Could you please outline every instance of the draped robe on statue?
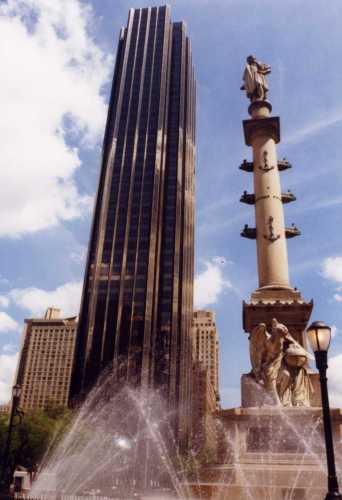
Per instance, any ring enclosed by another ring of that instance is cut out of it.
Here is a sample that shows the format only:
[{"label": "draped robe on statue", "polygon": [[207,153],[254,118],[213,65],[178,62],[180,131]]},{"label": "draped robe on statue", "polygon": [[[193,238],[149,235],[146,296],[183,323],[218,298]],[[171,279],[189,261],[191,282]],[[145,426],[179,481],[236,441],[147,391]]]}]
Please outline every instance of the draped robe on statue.
[{"label": "draped robe on statue", "polygon": [[244,83],[242,89],[246,90],[247,97],[252,100],[259,99],[266,99],[268,88],[268,84],[266,79],[266,75],[270,73],[271,70],[269,65],[257,62],[255,59],[249,56],[243,75],[243,79]]}]

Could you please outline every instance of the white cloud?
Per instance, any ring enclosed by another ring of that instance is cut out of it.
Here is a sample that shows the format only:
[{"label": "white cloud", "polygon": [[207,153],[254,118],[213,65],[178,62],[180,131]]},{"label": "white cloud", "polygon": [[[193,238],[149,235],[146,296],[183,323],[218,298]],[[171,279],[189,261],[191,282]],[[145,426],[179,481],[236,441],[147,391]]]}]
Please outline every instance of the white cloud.
[{"label": "white cloud", "polygon": [[12,331],[20,331],[20,325],[10,316],[5,312],[0,312],[0,332],[4,333]]},{"label": "white cloud", "polygon": [[326,278],[339,283],[342,283],[342,256],[337,256],[335,257],[329,257],[324,260],[322,268],[323,276]]},{"label": "white cloud", "polygon": [[87,253],[87,249],[86,247],[82,247],[79,251],[75,251],[71,252],[69,256],[71,260],[77,264],[83,264],[85,261]]},{"label": "white cloud", "polygon": [[82,286],[82,282],[70,282],[56,288],[55,290],[46,290],[33,287],[22,289],[14,289],[9,292],[10,299],[18,306],[28,311],[33,316],[42,317],[48,307],[55,307],[61,309],[61,314],[67,316],[77,315],[79,313],[79,309]]},{"label": "white cloud", "polygon": [[330,357],[328,362],[329,366],[327,374],[328,378],[329,392],[331,406],[334,407],[342,408],[342,354]]},{"label": "white cloud", "polygon": [[[337,283],[342,284],[342,256],[337,256],[335,257],[330,257],[326,258],[323,262],[322,269],[322,273],[324,277],[328,279]],[[336,302],[342,302],[342,293],[334,293],[333,297]],[[342,287],[340,286],[336,288],[337,292],[341,291]]]},{"label": "white cloud", "polygon": [[331,337],[334,338],[339,331],[337,327],[335,326],[337,325],[332,325],[331,330]]},{"label": "white cloud", "polygon": [[10,283],[10,281],[9,280],[5,278],[0,274],[0,285],[8,286]]},{"label": "white cloud", "polygon": [[13,344],[4,344],[1,348],[2,353],[12,353],[12,354],[16,352],[17,350],[17,346]]},{"label": "white cloud", "polygon": [[13,354],[0,354],[0,403],[6,403],[10,400],[11,394],[11,388],[13,384],[16,369],[18,360],[18,353]]},{"label": "white cloud", "polygon": [[9,305],[9,299],[5,296],[4,295],[0,295],[0,307],[7,308]]},{"label": "white cloud", "polygon": [[297,144],[303,142],[314,135],[318,134],[322,131],[342,121],[342,111],[340,110],[331,115],[323,117],[320,119],[303,127],[292,134],[284,137],[283,144]]},{"label": "white cloud", "polygon": [[194,288],[194,304],[195,308],[200,309],[217,302],[220,294],[227,288],[232,288],[232,285],[229,280],[225,279],[222,270],[222,265],[217,262],[217,257],[211,261],[205,262],[206,269],[195,277]]},{"label": "white cloud", "polygon": [[79,147],[86,142],[94,144],[102,134],[106,111],[106,106],[100,93],[102,86],[107,79],[112,65],[110,58],[105,55],[88,33],[94,18],[90,7],[79,0],[10,0],[0,5],[0,58],[1,62],[0,125],[1,146],[0,165],[0,185],[4,187],[0,201],[1,218],[0,225],[0,236],[16,236],[43,229],[80,216],[89,211],[93,199],[79,193],[73,175],[81,164],[78,148],[69,146],[71,137]]}]

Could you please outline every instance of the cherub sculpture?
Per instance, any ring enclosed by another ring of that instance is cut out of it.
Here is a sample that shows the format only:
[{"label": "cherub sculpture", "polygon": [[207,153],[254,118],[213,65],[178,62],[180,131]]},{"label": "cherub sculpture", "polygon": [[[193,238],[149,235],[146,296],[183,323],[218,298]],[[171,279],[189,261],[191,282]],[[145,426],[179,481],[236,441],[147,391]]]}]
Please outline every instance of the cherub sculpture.
[{"label": "cherub sculpture", "polygon": [[259,384],[264,388],[265,394],[265,399],[264,403],[279,406],[310,406],[310,392],[311,388],[306,366],[308,357],[312,356],[291,336],[286,326],[273,319],[272,322],[272,331],[268,334],[265,323],[260,323],[252,332],[250,336],[250,356],[252,368],[251,375],[255,380]]},{"label": "cherub sculpture", "polygon": [[251,55],[247,57],[247,63],[243,75],[243,79],[244,83],[241,87],[241,90],[245,90],[247,96],[252,102],[258,100],[264,100],[267,98],[268,86],[267,82],[266,77],[271,71],[271,66],[257,61],[255,56]]}]

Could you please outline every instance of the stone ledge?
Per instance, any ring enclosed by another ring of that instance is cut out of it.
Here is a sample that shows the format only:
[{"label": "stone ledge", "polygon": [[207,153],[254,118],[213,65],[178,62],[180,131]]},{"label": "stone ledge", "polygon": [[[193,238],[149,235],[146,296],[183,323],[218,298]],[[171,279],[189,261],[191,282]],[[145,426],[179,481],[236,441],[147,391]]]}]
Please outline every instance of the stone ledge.
[{"label": "stone ledge", "polygon": [[[322,415],[322,408],[318,407],[290,407],[290,408],[270,406],[271,407],[239,407],[219,410],[217,413],[217,417],[228,418],[234,420],[239,420],[244,417],[247,419],[258,417],[262,417],[279,418],[279,416],[299,418],[299,417],[316,418],[320,418]],[[340,421],[342,422],[342,408],[331,408],[331,416],[333,420]]]},{"label": "stone ledge", "polygon": [[310,318],[313,306],[313,301],[308,302],[304,301],[298,291],[292,289],[270,288],[259,289],[252,293],[250,303],[243,301],[243,327],[244,331],[249,333],[257,326],[261,323],[265,323],[269,331],[271,331],[272,325],[272,319],[275,318],[281,323],[285,324],[289,330],[290,334],[299,342],[305,345],[304,335],[303,333]]},{"label": "stone ledge", "polygon": [[264,134],[273,137],[275,143],[280,143],[280,121],[279,117],[271,117],[269,118],[255,119],[243,120],[243,128],[244,132],[245,142],[247,146],[252,146],[252,140],[255,135]]},{"label": "stone ledge", "polygon": [[[241,408],[255,408],[262,409],[262,403],[265,399],[265,395],[263,387],[256,383],[253,377],[249,374],[243,374],[241,377]],[[308,374],[313,388],[313,392],[310,397],[310,401],[311,407],[299,407],[300,410],[321,408],[321,396],[320,389],[319,374],[308,369]],[[285,410],[293,409],[298,411],[298,407],[287,407],[283,409]]]}]

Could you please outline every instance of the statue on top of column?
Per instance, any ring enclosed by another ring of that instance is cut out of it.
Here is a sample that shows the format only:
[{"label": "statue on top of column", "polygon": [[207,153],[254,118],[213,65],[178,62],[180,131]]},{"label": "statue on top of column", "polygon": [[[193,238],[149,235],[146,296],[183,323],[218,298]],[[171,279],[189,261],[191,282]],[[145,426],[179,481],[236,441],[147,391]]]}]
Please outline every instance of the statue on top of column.
[{"label": "statue on top of column", "polygon": [[255,56],[251,55],[247,57],[247,61],[245,69],[242,78],[244,82],[242,86],[241,85],[241,90],[245,90],[248,98],[253,102],[259,100],[266,100],[267,96],[268,88],[268,84],[265,76],[271,73],[271,66],[257,61]]}]

